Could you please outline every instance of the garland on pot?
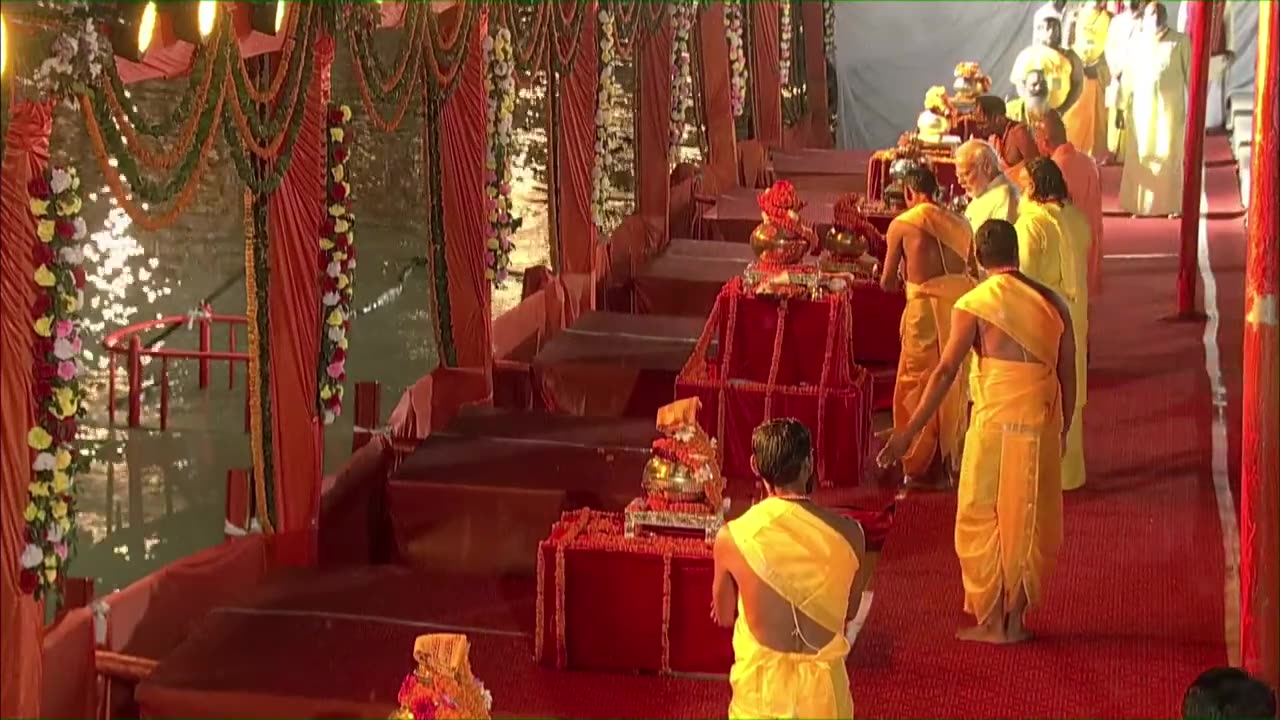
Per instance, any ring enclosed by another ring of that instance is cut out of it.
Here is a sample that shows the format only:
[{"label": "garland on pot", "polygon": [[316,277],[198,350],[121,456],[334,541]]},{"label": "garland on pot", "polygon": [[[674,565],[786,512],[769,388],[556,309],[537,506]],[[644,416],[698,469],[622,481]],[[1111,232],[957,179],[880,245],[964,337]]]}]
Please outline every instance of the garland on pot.
[{"label": "garland on pot", "polygon": [[323,331],[321,335],[318,381],[319,408],[325,425],[332,424],[342,412],[347,353],[353,295],[353,272],[356,266],[354,235],[355,216],[349,211],[351,203],[348,164],[352,135],[349,127],[353,113],[347,105],[330,105],[327,116],[327,164],[329,171],[326,181],[327,214],[321,229],[319,261],[322,278],[322,295]]},{"label": "garland on pot", "polygon": [[745,30],[744,7],[739,0],[732,0],[725,4],[725,23],[730,65],[730,98],[733,117],[741,117],[745,111],[747,86],[749,81],[748,68],[744,35]]},{"label": "garland on pot", "polygon": [[677,161],[679,148],[684,137],[688,111],[693,105],[692,48],[692,32],[698,9],[697,2],[678,2],[671,6],[673,32],[671,66],[672,89],[669,135],[669,165],[674,166]]},{"label": "garland on pot", "polygon": [[515,104],[514,56],[510,30],[498,25],[491,35],[485,37],[483,43],[485,66],[484,84],[487,97],[487,138],[485,172],[486,184],[486,212],[489,229],[486,241],[486,277],[495,287],[501,287],[507,280],[513,246],[513,236],[522,224],[521,219],[514,216],[511,189],[512,176],[511,159],[514,153],[512,129],[512,120]]},{"label": "garland on pot", "polygon": [[34,397],[36,402],[35,424],[26,437],[34,456],[27,503],[22,514],[26,523],[25,546],[20,556],[20,589],[39,598],[55,591],[74,550],[75,530],[76,475],[84,469],[85,461],[75,447],[78,420],[84,414],[80,356],[82,351],[80,309],[83,302],[84,271],[81,267],[84,257],[81,244],[88,232],[81,214],[80,181],[74,168],[53,167],[29,183],[30,209],[36,221],[37,237],[33,250],[35,297],[32,309],[34,335],[33,352]]},{"label": "garland on pot", "polygon": [[834,64],[836,52],[835,37],[835,26],[836,24],[834,6],[834,0],[822,0],[823,16],[823,39],[824,55],[828,62]]},{"label": "garland on pot", "polygon": [[622,90],[614,76],[615,66],[617,61],[616,28],[614,14],[602,5],[598,13],[598,61],[599,75],[595,121],[595,154],[592,173],[592,218],[601,237],[607,237],[615,223],[608,211],[608,204],[614,189],[612,183],[610,171],[610,160],[621,143],[613,126],[613,121],[617,98],[621,98]]}]

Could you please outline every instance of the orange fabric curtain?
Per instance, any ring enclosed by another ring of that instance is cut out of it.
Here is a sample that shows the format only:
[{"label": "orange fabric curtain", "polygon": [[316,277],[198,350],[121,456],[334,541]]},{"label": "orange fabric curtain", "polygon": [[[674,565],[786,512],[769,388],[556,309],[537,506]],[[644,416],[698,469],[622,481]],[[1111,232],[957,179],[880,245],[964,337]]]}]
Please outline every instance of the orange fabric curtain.
[{"label": "orange fabric curtain", "polygon": [[303,118],[290,166],[280,186],[268,200],[269,264],[269,359],[273,461],[279,560],[285,564],[312,564],[315,557],[315,528],[322,479],[323,431],[317,407],[317,367],[322,319],[317,255],[320,226],[327,213],[326,182],[326,111],[329,71],[334,55],[333,38],[323,37],[315,47],[317,70],[307,91]]},{"label": "orange fabric curtain", "polygon": [[801,20],[804,36],[804,58],[805,62],[809,129],[807,138],[801,138],[809,147],[830,148],[834,145],[830,129],[826,56],[824,44],[824,2],[801,2]]},{"label": "orange fabric curtain", "polygon": [[702,96],[709,153],[707,164],[715,178],[715,188],[722,189],[736,186],[737,174],[736,130],[730,95],[730,70],[724,18],[724,2],[708,4],[702,12],[698,29],[702,75],[699,84]]},{"label": "orange fabric curtain", "polygon": [[596,13],[594,3],[587,3],[577,10],[586,14],[577,41],[579,45],[570,72],[560,78],[557,96],[559,138],[557,143],[558,169],[555,176],[557,207],[555,215],[560,246],[560,272],[574,274],[592,274],[597,238],[592,212],[592,174],[595,156],[595,123],[598,79],[598,60],[596,50]]},{"label": "orange fabric curtain", "polygon": [[[489,367],[491,360],[491,290],[485,272],[487,222],[485,210],[485,187],[483,174],[486,152],[485,117],[487,102],[484,87],[484,62],[481,41],[484,24],[477,22],[467,43],[467,55],[455,88],[440,110],[440,147],[445,254],[448,277],[448,292],[457,367]],[[462,21],[461,5],[445,16],[445,23]]]},{"label": "orange fabric curtain", "polygon": [[39,717],[41,700],[41,664],[43,615],[40,604],[19,589],[19,558],[26,539],[23,510],[26,505],[31,457],[25,438],[34,420],[33,395],[33,337],[31,311],[34,287],[31,248],[36,236],[34,221],[29,210],[28,182],[32,176],[43,172],[48,160],[51,117],[48,107],[24,101],[11,107],[0,192],[0,565],[0,717]]},{"label": "orange fabric curtain", "polygon": [[651,230],[658,235],[657,245],[665,245],[668,231],[669,175],[669,138],[672,98],[671,62],[673,33],[670,14],[668,10],[656,27],[641,39],[636,50],[636,70],[639,75],[639,94],[636,141],[637,173],[637,210]]},{"label": "orange fabric curtain", "polygon": [[781,91],[779,5],[775,0],[758,0],[749,3],[752,36],[751,81],[751,103],[754,120],[755,138],[770,148],[783,146],[783,120],[781,106]]}]

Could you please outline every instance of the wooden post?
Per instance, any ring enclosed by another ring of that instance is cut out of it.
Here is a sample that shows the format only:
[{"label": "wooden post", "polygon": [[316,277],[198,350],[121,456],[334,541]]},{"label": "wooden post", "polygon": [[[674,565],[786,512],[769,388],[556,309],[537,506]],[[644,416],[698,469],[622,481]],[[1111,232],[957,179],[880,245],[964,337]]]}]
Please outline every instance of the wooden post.
[{"label": "wooden post", "polygon": [[1277,601],[1280,569],[1280,476],[1277,469],[1280,431],[1278,404],[1280,365],[1277,354],[1277,234],[1280,230],[1278,210],[1277,154],[1280,150],[1276,96],[1279,80],[1277,50],[1278,14],[1275,2],[1258,3],[1259,14],[1250,198],[1248,202],[1248,245],[1244,334],[1241,531],[1241,646],[1244,668],[1273,687],[1280,686],[1280,605]]},{"label": "wooden post", "polygon": [[377,429],[381,419],[380,406],[380,384],[376,382],[357,382],[355,386],[354,423],[352,451],[356,451],[371,441],[373,436],[371,431]]},{"label": "wooden post", "polygon": [[128,382],[129,386],[128,407],[128,424],[130,428],[140,427],[141,422],[141,396],[142,392],[141,385],[141,341],[137,335],[133,335],[130,340],[128,359]]},{"label": "wooden post", "polygon": [[199,388],[204,389],[208,387],[210,379],[210,361],[206,355],[212,350],[212,321],[209,315],[209,308],[205,305],[203,316],[197,321],[199,326],[199,348],[202,355],[198,362],[198,382]]},{"label": "wooden post", "polygon": [[1184,146],[1183,186],[1179,264],[1177,287],[1177,316],[1186,319],[1202,317],[1197,305],[1198,264],[1197,260],[1202,188],[1206,104],[1207,100],[1210,28],[1211,11],[1206,0],[1189,0],[1188,28],[1192,47]]}]

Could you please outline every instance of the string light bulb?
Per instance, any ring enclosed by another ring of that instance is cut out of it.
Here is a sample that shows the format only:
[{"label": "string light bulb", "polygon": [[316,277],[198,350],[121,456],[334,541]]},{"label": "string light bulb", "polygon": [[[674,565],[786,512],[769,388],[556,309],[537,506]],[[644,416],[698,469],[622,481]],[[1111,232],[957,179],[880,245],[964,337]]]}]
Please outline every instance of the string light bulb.
[{"label": "string light bulb", "polygon": [[218,3],[214,0],[201,0],[198,5],[198,28],[201,38],[207,38],[212,32],[215,26],[217,17]]},{"label": "string light bulb", "polygon": [[285,0],[279,0],[276,4],[276,10],[274,23],[275,31],[278,33],[283,27],[287,11]]},{"label": "string light bulb", "polygon": [[7,51],[8,47],[7,28],[3,15],[0,13],[0,75],[7,69]]},{"label": "string light bulb", "polygon": [[139,54],[145,53],[149,47],[153,39],[157,20],[157,8],[155,2],[146,2],[139,20],[137,36],[137,46]]}]

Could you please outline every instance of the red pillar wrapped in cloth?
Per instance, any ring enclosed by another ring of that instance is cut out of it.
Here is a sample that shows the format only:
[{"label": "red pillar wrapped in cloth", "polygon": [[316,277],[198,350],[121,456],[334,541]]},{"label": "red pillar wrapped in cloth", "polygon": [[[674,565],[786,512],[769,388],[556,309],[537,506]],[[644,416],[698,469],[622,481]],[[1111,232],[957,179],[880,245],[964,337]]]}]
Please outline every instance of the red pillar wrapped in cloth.
[{"label": "red pillar wrapped in cloth", "polygon": [[1192,47],[1184,146],[1183,187],[1179,264],[1177,287],[1177,312],[1179,317],[1192,318],[1200,316],[1196,298],[1198,274],[1197,258],[1203,175],[1203,161],[1210,39],[1210,9],[1207,0],[1189,0],[1191,4],[1188,26]]},{"label": "red pillar wrapped in cloth", "polygon": [[[556,121],[554,125],[556,161],[550,174],[555,202],[553,241],[557,244],[560,273],[594,276],[597,238],[592,209],[593,172],[596,142],[596,106],[599,77],[596,47],[596,3],[562,0],[553,4],[552,11],[561,13],[562,19],[550,25],[550,55],[556,75]],[[588,295],[594,301],[595,293]]]},{"label": "red pillar wrapped in cloth", "polygon": [[1277,355],[1277,268],[1280,257],[1276,242],[1280,227],[1277,173],[1278,135],[1277,86],[1280,82],[1276,41],[1279,32],[1276,2],[1259,3],[1258,40],[1251,191],[1248,214],[1249,241],[1247,263],[1244,343],[1241,524],[1242,656],[1244,667],[1274,688],[1280,686],[1280,603],[1276,602],[1280,579],[1280,473],[1277,468],[1280,432],[1280,362]]},{"label": "red pillar wrapped in cloth", "polygon": [[335,42],[323,35],[313,48],[315,68],[310,87],[304,88],[301,124],[291,163],[278,189],[268,198],[269,268],[269,354],[272,436],[270,447],[274,485],[274,530],[278,537],[279,561],[288,564],[311,565],[315,558],[315,530],[322,478],[323,428],[319,415],[316,365],[319,354],[321,325],[320,276],[316,269],[317,245],[321,224],[327,216],[326,112]]},{"label": "red pillar wrapped in cloth", "polygon": [[828,10],[828,4],[834,0],[825,0],[818,2],[801,2],[801,20],[804,36],[805,77],[808,112],[807,118],[809,125],[807,143],[809,147],[828,149],[835,146],[831,131],[827,76],[828,69],[825,42],[826,15],[834,10]]},{"label": "red pillar wrapped in cloth", "polygon": [[749,3],[751,35],[751,109],[753,113],[755,137],[768,148],[781,147],[783,142],[783,119],[781,105],[782,79],[780,65],[780,16],[779,3],[774,0],[756,0]]},{"label": "red pillar wrapped in cloth", "polygon": [[[641,34],[636,51],[635,65],[639,78],[639,92],[636,145],[637,169],[637,212],[643,219],[651,236],[649,245],[664,246],[668,238],[670,184],[669,149],[673,83],[671,62],[673,39],[672,19],[668,3],[656,4],[661,15],[650,32]],[[649,5],[642,3],[640,12],[647,15]]]},{"label": "red pillar wrapped in cloth", "polygon": [[700,15],[698,30],[701,76],[698,88],[701,93],[709,156],[706,164],[715,180],[714,189],[718,191],[736,185],[737,167],[736,130],[730,94],[730,71],[723,2],[708,4]]},{"label": "red pillar wrapped in cloth", "polygon": [[28,181],[44,172],[48,159],[51,116],[49,107],[24,101],[18,104],[6,102],[9,118],[0,188],[0,564],[0,626],[4,641],[0,642],[0,717],[39,717],[41,710],[43,608],[19,582],[19,558],[26,543],[26,525],[23,515],[32,474],[27,435],[34,423],[32,300],[34,293],[32,248],[36,240],[35,224],[29,207]]}]

